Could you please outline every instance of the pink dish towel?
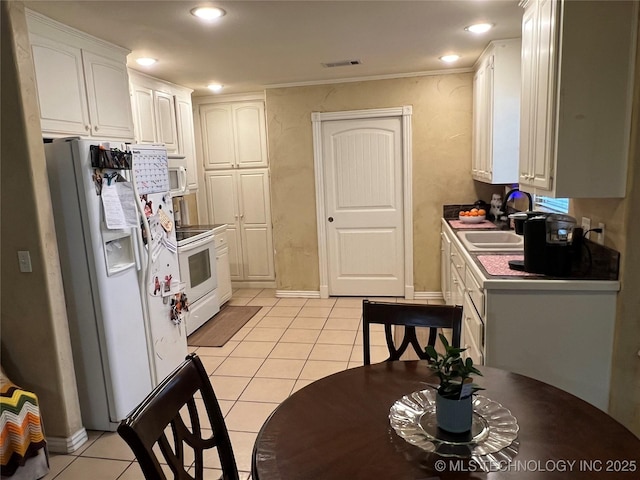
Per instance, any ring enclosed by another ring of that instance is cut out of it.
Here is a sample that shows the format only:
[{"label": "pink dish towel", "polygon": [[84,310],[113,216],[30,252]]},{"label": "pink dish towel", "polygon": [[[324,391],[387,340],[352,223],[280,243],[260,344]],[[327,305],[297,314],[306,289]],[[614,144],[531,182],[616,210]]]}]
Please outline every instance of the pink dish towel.
[{"label": "pink dish towel", "polygon": [[478,223],[464,223],[459,220],[449,220],[451,227],[458,229],[494,229],[498,227],[494,224],[486,220],[482,222]]},{"label": "pink dish towel", "polygon": [[510,269],[508,262],[511,260],[523,260],[525,256],[521,254],[511,255],[498,254],[496,255],[478,255],[477,259],[485,269],[489,275],[502,276],[542,276],[538,274]]}]

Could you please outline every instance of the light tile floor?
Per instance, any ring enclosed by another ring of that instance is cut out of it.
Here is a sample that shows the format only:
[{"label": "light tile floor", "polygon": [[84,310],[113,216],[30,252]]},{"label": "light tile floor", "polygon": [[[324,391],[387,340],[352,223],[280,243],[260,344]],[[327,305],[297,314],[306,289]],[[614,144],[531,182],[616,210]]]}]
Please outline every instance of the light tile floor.
[{"label": "light tile floor", "polygon": [[[233,446],[242,480],[250,478],[251,453],[257,433],[266,419],[281,402],[294,392],[315,380],[342,370],[362,365],[361,298],[343,297],[326,299],[276,298],[273,289],[242,289],[234,291],[230,305],[254,305],[263,307],[224,347],[191,347],[202,359],[222,408]],[[115,432],[89,431],[89,441],[71,455],[50,455],[51,470],[45,480],[143,480],[143,476],[128,447]],[[372,362],[384,360],[388,354],[382,329],[372,329]],[[218,458],[211,456],[204,461],[207,468],[205,479],[218,479],[220,474]],[[394,297],[375,300],[406,302]],[[412,300],[411,303],[429,303],[425,300],[421,301]]]}]

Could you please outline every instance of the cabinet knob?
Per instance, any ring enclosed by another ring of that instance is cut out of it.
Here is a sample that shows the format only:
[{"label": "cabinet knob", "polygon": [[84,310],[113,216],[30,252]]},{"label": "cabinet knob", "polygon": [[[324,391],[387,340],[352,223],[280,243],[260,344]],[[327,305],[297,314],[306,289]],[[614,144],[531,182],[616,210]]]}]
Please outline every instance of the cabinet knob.
[{"label": "cabinet knob", "polygon": [[95,126],[94,129],[96,132],[99,130],[98,126]]},{"label": "cabinet knob", "polygon": [[85,130],[88,131],[90,130],[90,126],[89,125],[85,125]]},{"label": "cabinet knob", "polygon": [[334,218],[332,217],[328,217],[328,221],[331,222],[335,221],[334,220]]}]

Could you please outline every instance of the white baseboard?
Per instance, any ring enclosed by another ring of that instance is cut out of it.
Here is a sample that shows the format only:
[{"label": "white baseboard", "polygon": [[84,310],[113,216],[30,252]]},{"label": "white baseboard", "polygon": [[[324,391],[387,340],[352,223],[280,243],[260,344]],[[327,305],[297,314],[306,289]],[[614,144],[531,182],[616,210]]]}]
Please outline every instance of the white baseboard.
[{"label": "white baseboard", "polygon": [[55,453],[67,454],[75,451],[88,440],[87,432],[84,427],[69,437],[57,437],[47,436],[46,439],[48,448],[50,452]]},{"label": "white baseboard", "polygon": [[320,291],[303,291],[281,290],[276,290],[275,296],[278,298],[320,298]]},{"label": "white baseboard", "polygon": [[276,287],[276,281],[232,281],[232,289],[251,288],[266,288],[271,289]]},{"label": "white baseboard", "polygon": [[443,300],[443,297],[442,292],[436,291],[432,292],[414,292],[414,299],[419,300],[417,299],[432,300]]}]

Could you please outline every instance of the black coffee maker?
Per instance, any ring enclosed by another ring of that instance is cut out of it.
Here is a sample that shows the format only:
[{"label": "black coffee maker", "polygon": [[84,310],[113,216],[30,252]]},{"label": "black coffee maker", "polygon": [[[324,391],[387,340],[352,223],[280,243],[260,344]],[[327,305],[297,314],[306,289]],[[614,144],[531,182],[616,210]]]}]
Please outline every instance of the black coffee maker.
[{"label": "black coffee maker", "polygon": [[575,248],[574,239],[574,231],[576,227],[576,219],[570,216],[561,214],[542,214],[527,219],[524,223],[523,233],[524,237],[524,262],[509,262],[511,268],[532,273],[537,273],[559,277],[565,277],[571,274]]}]

